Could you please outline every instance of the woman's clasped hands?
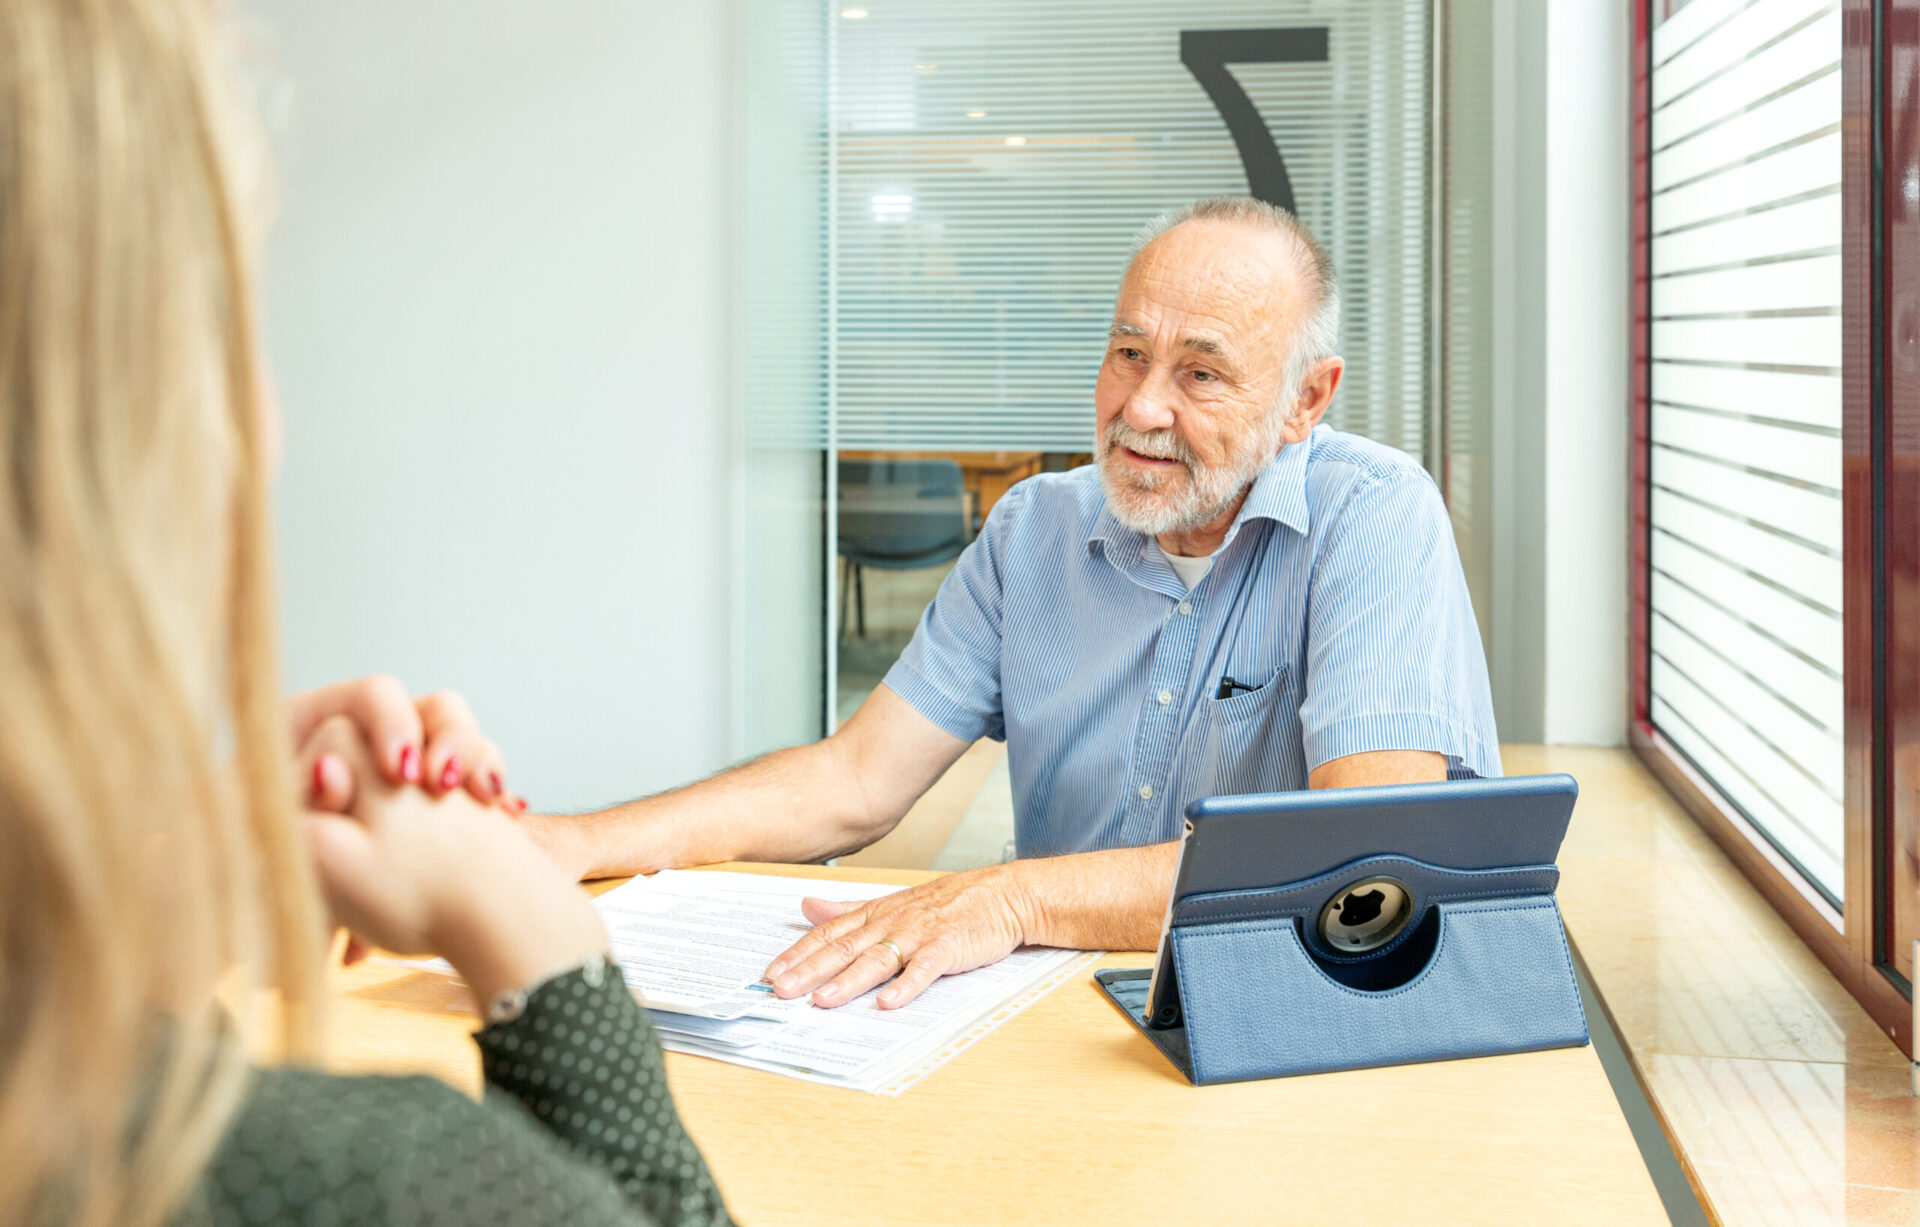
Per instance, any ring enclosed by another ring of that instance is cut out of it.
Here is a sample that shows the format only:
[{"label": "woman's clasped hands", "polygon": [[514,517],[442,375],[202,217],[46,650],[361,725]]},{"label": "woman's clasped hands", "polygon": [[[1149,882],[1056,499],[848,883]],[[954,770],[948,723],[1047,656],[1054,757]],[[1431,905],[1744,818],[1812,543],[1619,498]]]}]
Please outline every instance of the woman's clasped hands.
[{"label": "woman's clasped hands", "polygon": [[467,981],[478,1008],[567,964],[607,950],[607,938],[597,913],[577,883],[537,848],[515,820],[527,805],[504,787],[504,762],[495,743],[481,734],[465,701],[448,691],[415,701],[392,678],[372,677],[302,694],[289,704],[297,746],[294,776],[315,870],[334,924],[349,932],[348,963],[373,946],[398,954],[444,956]]}]

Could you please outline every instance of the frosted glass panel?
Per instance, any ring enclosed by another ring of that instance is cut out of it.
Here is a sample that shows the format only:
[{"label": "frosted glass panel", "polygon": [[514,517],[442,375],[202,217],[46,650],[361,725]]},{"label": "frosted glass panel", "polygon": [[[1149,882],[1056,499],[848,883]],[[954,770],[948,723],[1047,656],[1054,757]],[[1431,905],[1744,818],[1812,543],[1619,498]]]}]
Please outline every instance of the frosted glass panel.
[{"label": "frosted glass panel", "polygon": [[738,378],[744,396],[740,510],[738,663],[733,753],[742,757],[816,739],[829,729],[827,610],[832,560],[822,536],[828,479],[819,444],[827,349],[823,301],[826,290],[823,113],[826,81],[825,14],[816,7],[779,0],[747,0],[747,53],[754,66],[744,90],[743,326],[752,343],[742,348]]},{"label": "frosted glass panel", "polygon": [[[1430,403],[1430,28],[1422,0],[1240,0],[1172,5],[1106,0],[893,0],[856,9],[828,5],[830,267],[829,447],[1087,451],[1092,431],[1091,391],[1112,303],[1133,234],[1156,212],[1201,196],[1249,192],[1249,161],[1277,155],[1299,214],[1329,247],[1347,288],[1341,342],[1350,366],[1328,421],[1425,457]],[[1241,148],[1201,77],[1245,94],[1257,117],[1253,155]],[[1212,43],[1182,42],[1210,30]]]},{"label": "frosted glass panel", "polygon": [[1842,626],[1840,379],[1840,16],[1836,5],[1815,0],[1694,0],[1655,31],[1652,48],[1651,185],[1651,718],[1660,731],[1829,898],[1838,903],[1843,885]]}]

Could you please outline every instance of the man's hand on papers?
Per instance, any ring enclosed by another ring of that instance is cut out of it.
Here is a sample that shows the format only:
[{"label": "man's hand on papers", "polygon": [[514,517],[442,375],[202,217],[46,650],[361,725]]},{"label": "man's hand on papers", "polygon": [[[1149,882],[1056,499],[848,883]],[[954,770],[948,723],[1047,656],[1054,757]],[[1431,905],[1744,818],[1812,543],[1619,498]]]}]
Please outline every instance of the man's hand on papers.
[{"label": "man's hand on papers", "polygon": [[[939,976],[966,971],[999,961],[1026,942],[1017,863],[948,875],[862,904],[806,898],[802,911],[816,927],[770,964],[766,975],[780,998],[792,998],[811,991],[815,1005],[827,1007],[843,1005],[899,973],[896,981],[876,997],[881,1008],[896,1008],[914,1000]],[[899,958],[891,948],[880,944],[884,939],[898,947]]]}]

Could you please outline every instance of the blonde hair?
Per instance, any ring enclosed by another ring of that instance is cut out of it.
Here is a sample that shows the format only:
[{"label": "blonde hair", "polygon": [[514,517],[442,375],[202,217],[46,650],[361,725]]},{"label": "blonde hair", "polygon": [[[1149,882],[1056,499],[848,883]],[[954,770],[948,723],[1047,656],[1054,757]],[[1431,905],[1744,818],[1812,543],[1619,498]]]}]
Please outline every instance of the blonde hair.
[{"label": "blonde hair", "polygon": [[215,991],[261,983],[281,990],[280,1044],[291,1057],[310,1052],[321,950],[318,899],[292,813],[274,655],[261,390],[251,296],[253,240],[244,189],[258,144],[229,94],[211,0],[7,0],[0,4],[0,1156],[0,1222],[152,1225],[170,1217],[202,1171],[246,1085],[242,1042]]}]

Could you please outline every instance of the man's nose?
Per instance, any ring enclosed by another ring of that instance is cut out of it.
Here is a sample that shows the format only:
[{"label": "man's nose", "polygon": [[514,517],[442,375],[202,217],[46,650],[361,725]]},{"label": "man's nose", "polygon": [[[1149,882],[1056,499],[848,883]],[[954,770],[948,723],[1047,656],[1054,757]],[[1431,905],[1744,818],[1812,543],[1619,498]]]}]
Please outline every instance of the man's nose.
[{"label": "man's nose", "polygon": [[1129,426],[1141,432],[1171,428],[1175,419],[1171,405],[1170,389],[1166,377],[1156,372],[1151,373],[1134,388],[1126,401],[1122,416]]}]

